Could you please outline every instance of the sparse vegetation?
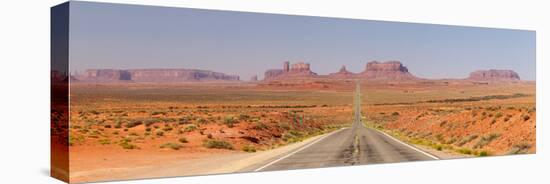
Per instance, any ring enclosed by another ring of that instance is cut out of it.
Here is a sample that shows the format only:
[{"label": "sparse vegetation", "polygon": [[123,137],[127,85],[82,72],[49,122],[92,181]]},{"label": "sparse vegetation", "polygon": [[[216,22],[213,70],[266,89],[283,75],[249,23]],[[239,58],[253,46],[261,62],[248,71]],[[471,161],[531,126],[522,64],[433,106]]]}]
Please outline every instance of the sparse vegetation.
[{"label": "sparse vegetation", "polygon": [[188,140],[184,137],[182,137],[177,140],[181,143],[188,143]]},{"label": "sparse vegetation", "polygon": [[139,149],[139,147],[133,144],[131,144],[131,140],[127,139],[124,139],[120,141],[119,145],[124,149]]},{"label": "sparse vegetation", "polygon": [[101,139],[97,141],[102,145],[106,145],[111,144],[111,141],[108,139]]},{"label": "sparse vegetation", "polygon": [[244,145],[246,146],[243,146],[242,150],[246,152],[256,152],[256,148],[254,146],[248,145]]},{"label": "sparse vegetation", "polygon": [[164,136],[164,131],[162,130],[156,130],[155,134],[158,136]]},{"label": "sparse vegetation", "polygon": [[484,136],[482,136],[478,142],[474,145],[474,148],[482,148],[486,145],[490,143],[492,141],[500,136],[500,134],[495,133],[491,133],[491,134]]},{"label": "sparse vegetation", "polygon": [[226,116],[224,119],[224,124],[228,126],[226,127],[233,128],[235,123],[237,122],[233,116]]},{"label": "sparse vegetation", "polygon": [[197,126],[193,124],[191,124],[187,125],[184,129],[184,132],[191,132],[198,129],[198,127]]},{"label": "sparse vegetation", "polygon": [[170,148],[174,150],[178,150],[183,147],[183,146],[177,143],[167,143],[163,144],[159,147],[163,149],[164,148]]},{"label": "sparse vegetation", "polygon": [[223,149],[228,149],[232,150],[234,149],[233,145],[227,142],[222,140],[218,140],[208,139],[209,140],[205,140],[203,144],[206,148]]},{"label": "sparse vegetation", "polygon": [[515,145],[509,150],[507,154],[524,154],[528,152],[528,151],[531,147],[531,145],[527,143],[520,143]]}]

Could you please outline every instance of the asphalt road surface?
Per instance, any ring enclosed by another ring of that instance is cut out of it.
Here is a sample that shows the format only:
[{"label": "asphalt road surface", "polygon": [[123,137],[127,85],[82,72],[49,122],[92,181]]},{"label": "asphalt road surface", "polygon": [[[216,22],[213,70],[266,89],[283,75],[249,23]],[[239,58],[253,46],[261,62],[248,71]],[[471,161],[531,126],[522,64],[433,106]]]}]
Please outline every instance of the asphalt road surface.
[{"label": "asphalt road surface", "polygon": [[291,152],[273,159],[254,169],[254,171],[263,171],[282,170],[312,168],[354,165],[401,162],[410,161],[433,160],[438,158],[400,141],[386,134],[374,129],[366,128],[361,122],[361,96],[359,84],[357,84],[354,99],[354,119],[351,127],[335,131],[324,136]]}]

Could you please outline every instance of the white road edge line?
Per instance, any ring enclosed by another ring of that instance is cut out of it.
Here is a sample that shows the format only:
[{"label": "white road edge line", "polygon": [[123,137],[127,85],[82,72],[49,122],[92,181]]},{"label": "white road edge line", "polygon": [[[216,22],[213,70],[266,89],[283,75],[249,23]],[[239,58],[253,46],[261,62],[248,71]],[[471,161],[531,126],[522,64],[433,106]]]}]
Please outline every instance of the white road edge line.
[{"label": "white road edge line", "polygon": [[267,164],[253,171],[255,172],[259,171],[276,163],[297,153],[305,149],[331,135],[342,130],[346,129],[348,128],[341,128],[341,129],[334,131],[312,142],[282,157]]},{"label": "white road edge line", "polygon": [[436,160],[440,160],[441,159],[437,157],[421,150],[415,147],[403,142],[402,141],[395,138],[391,136],[386,133],[376,129],[373,130],[375,130],[390,138],[395,141],[408,147],[423,154]]}]

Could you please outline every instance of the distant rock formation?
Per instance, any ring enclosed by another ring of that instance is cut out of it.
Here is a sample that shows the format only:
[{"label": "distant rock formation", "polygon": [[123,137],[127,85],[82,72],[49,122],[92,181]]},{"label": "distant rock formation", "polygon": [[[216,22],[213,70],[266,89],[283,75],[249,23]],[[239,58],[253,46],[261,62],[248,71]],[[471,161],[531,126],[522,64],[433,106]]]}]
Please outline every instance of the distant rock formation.
[{"label": "distant rock formation", "polygon": [[518,74],[512,70],[499,70],[492,69],[488,70],[480,70],[472,72],[468,78],[469,80],[484,81],[511,81],[520,80],[520,78]]},{"label": "distant rock formation", "polygon": [[402,65],[400,61],[390,61],[384,62],[372,61],[367,63],[365,71],[360,73],[361,78],[370,79],[379,79],[402,80],[408,80],[419,79],[411,74],[406,67]]},{"label": "distant rock formation", "polygon": [[74,76],[78,81],[99,82],[113,82],[122,81],[145,82],[176,82],[199,81],[238,81],[240,76],[233,75],[229,75],[222,73],[205,70],[187,69],[138,69],[128,70],[106,69],[90,69],[85,71],[83,75]]},{"label": "distant rock formation", "polygon": [[310,68],[310,64],[301,62],[290,65],[290,62],[286,61],[283,65],[283,69],[271,69],[267,70],[264,74],[264,80],[280,79],[284,78],[295,77],[308,77],[317,76],[317,74],[316,73],[311,71]]},{"label": "distant rock formation", "polygon": [[269,80],[277,78],[277,77],[282,75],[284,72],[285,74],[284,70],[280,69],[270,69],[266,71],[265,70],[264,76],[264,80]]},{"label": "distant rock formation", "polygon": [[343,65],[338,72],[334,73],[330,73],[329,76],[329,77],[334,78],[353,78],[357,75],[353,73],[348,71],[345,66],[346,65]]},{"label": "distant rock formation", "polygon": [[251,77],[250,80],[252,82],[258,81],[258,77],[259,76],[255,75]]}]

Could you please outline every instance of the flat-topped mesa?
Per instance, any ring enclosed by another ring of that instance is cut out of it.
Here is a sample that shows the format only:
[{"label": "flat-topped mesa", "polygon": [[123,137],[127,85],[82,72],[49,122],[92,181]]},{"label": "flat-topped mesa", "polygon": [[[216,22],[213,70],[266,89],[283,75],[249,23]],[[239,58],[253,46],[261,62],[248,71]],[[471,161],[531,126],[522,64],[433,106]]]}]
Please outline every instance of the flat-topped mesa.
[{"label": "flat-topped mesa", "polygon": [[75,76],[79,81],[100,82],[122,82],[126,81],[139,82],[181,82],[212,81],[238,81],[240,76],[233,75],[229,75],[222,73],[205,70],[189,69],[136,69],[128,70],[106,69],[89,69],[82,75]]},{"label": "flat-topped mesa", "polygon": [[336,78],[351,78],[355,76],[357,74],[355,74],[351,72],[346,69],[345,65],[343,65],[338,72],[334,73],[330,73],[329,76],[329,77]]},{"label": "flat-topped mesa", "polygon": [[472,72],[471,72],[469,77],[468,78],[469,80],[484,81],[513,81],[520,80],[520,78],[518,74],[512,70],[499,70],[492,69],[488,70],[480,70]]},{"label": "flat-topped mesa", "polygon": [[408,80],[419,79],[407,71],[409,70],[398,61],[389,61],[385,62],[371,61],[366,64],[366,69],[359,74],[361,78],[372,79],[379,79],[402,80]]},{"label": "flat-topped mesa", "polygon": [[264,74],[264,80],[280,79],[284,78],[299,77],[306,77],[317,76],[317,74],[316,73],[311,71],[310,68],[310,64],[308,63],[300,62],[292,64],[289,63],[291,62],[285,61],[283,65],[283,69],[271,69],[267,70]]}]

